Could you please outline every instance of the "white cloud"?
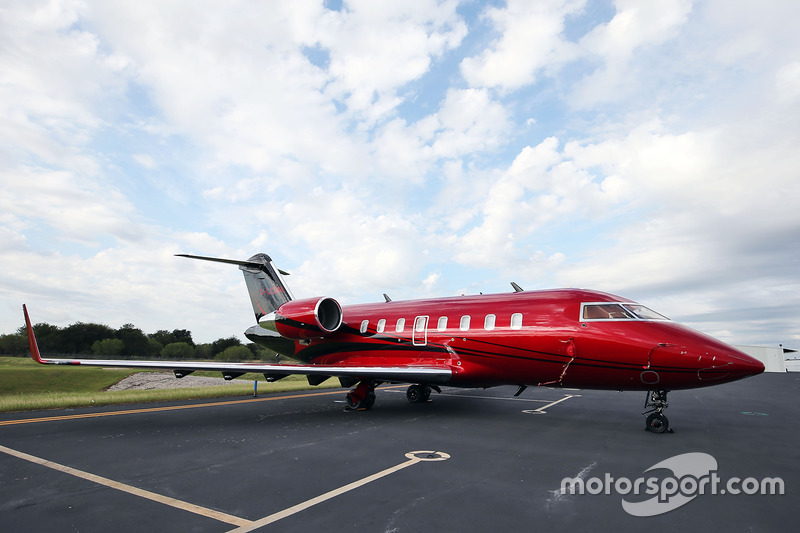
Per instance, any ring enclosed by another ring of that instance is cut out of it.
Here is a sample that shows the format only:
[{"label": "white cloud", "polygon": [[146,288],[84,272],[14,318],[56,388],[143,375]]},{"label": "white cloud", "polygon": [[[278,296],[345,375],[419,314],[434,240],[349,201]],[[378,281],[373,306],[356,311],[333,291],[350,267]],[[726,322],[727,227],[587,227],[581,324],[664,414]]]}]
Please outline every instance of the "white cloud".
[{"label": "white cloud", "polygon": [[[651,83],[656,93],[658,88],[652,81],[665,78],[664,73],[653,73],[652,53],[670,54],[669,50],[660,50],[657,46],[674,39],[684,27],[692,10],[692,0],[661,0],[653,2],[640,2],[633,0],[617,0],[615,4],[617,12],[610,22],[597,26],[580,39],[581,56],[589,60],[599,59],[600,65],[574,88],[570,97],[571,104],[583,107],[624,100],[634,94],[656,102],[649,90]],[[658,69],[663,69],[665,61],[657,61]]]},{"label": "white cloud", "polygon": [[457,2],[451,1],[440,2],[424,0],[405,2],[360,0],[347,2],[345,9],[340,12],[325,14],[318,36],[320,45],[331,53],[329,71],[333,83],[326,91],[338,99],[345,101],[350,110],[370,125],[394,109],[402,100],[397,94],[397,90],[408,82],[419,78],[429,70],[433,59],[458,46],[466,34],[466,26],[456,12]]},{"label": "white cloud", "polygon": [[676,35],[679,27],[685,23],[692,8],[692,0],[659,0],[652,2],[641,2],[634,0],[616,0],[615,4],[617,12],[611,21],[597,26],[580,40],[581,46],[590,53],[598,54],[608,63],[627,62],[638,48],[660,44]]},{"label": "white cloud", "polygon": [[[0,181],[3,185],[4,193],[0,199],[0,210],[15,216],[19,220],[28,220],[24,227],[57,235],[61,238],[94,246],[99,245],[99,239],[106,235],[112,235],[121,240],[137,240],[139,236],[128,220],[134,208],[116,189],[67,171],[55,171],[24,167],[0,173]],[[42,222],[46,227],[35,228]]]},{"label": "white cloud", "polygon": [[582,218],[591,213],[601,212],[607,203],[602,189],[591,174],[577,166],[558,151],[558,140],[551,136],[534,147],[525,147],[514,160],[510,167],[491,184],[482,204],[481,222],[465,234],[459,243],[458,258],[462,261],[486,265],[527,263],[532,256],[537,262],[541,259],[541,252],[529,249],[525,243],[541,228],[554,220],[573,217]]},{"label": "white cloud", "polygon": [[800,100],[800,61],[794,61],[779,68],[775,76],[775,84],[779,99],[785,103],[794,103]]},{"label": "white cloud", "polygon": [[292,287],[296,294],[309,296],[327,294],[348,301],[371,286],[378,296],[382,290],[413,284],[422,265],[420,245],[423,241],[418,228],[409,217],[390,210],[377,214],[381,209],[370,208],[352,191],[327,191],[317,188],[305,197],[284,206],[279,217],[283,222],[284,242],[290,242],[309,252],[297,260],[302,264],[292,270]]},{"label": "white cloud", "polygon": [[152,156],[145,154],[134,154],[132,157],[138,164],[145,168],[149,170],[156,168],[157,164],[155,160]]},{"label": "white cloud", "polygon": [[510,0],[504,8],[487,8],[485,15],[501,35],[492,45],[477,56],[463,59],[460,70],[472,87],[495,87],[505,90],[513,90],[534,83],[541,70],[561,64],[575,57],[576,51],[574,45],[566,40],[563,34],[565,16],[579,12],[583,7],[586,0],[551,0],[543,2],[530,2],[523,0]]}]

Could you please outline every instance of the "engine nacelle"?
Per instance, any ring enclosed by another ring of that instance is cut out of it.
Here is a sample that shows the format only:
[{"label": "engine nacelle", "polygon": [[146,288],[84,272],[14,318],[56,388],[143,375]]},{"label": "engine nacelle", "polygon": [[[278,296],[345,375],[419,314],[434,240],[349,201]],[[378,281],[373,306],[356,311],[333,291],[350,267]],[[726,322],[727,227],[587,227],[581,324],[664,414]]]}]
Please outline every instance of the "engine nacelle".
[{"label": "engine nacelle", "polygon": [[282,336],[289,339],[298,340],[320,338],[335,332],[340,326],[342,322],[342,311],[338,302],[331,298],[323,297],[292,300],[281,305],[274,313],[274,320],[275,330]]}]

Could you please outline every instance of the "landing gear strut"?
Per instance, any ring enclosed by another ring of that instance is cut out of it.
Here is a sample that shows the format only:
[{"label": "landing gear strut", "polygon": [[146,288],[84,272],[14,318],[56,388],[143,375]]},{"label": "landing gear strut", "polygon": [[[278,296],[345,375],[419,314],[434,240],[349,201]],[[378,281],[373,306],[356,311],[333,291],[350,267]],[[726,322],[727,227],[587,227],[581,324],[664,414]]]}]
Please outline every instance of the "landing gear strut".
[{"label": "landing gear strut", "polygon": [[346,396],[346,404],[349,409],[358,410],[367,410],[371,409],[375,402],[376,396],[374,392],[375,384],[373,380],[362,380],[355,389],[351,390]]},{"label": "landing gear strut", "polygon": [[667,418],[662,412],[668,407],[667,400],[667,396],[668,390],[660,389],[647,392],[644,408],[646,409],[642,414],[648,414],[646,421],[646,430],[656,433],[673,432],[669,427],[669,422]]}]

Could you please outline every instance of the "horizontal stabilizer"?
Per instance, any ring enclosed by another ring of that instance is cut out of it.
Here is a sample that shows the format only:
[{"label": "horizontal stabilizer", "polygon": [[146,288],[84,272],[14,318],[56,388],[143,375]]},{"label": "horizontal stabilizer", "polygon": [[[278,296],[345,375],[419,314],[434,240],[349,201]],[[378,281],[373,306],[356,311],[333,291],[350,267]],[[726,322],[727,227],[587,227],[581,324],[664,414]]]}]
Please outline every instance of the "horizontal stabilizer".
[{"label": "horizontal stabilizer", "polygon": [[[248,260],[248,261],[202,256],[187,254],[175,254],[176,256],[195,259],[230,264],[256,269],[262,269],[264,263]],[[291,275],[287,272],[279,269],[275,269],[282,275]]]},{"label": "horizontal stabilizer", "polygon": [[274,266],[270,257],[265,254],[261,253],[253,256],[246,260],[237,260],[187,254],[176,254],[177,256],[214,262],[237,265],[243,274],[257,322],[264,316],[275,311],[283,304],[293,299],[292,295],[281,276],[289,274]]}]

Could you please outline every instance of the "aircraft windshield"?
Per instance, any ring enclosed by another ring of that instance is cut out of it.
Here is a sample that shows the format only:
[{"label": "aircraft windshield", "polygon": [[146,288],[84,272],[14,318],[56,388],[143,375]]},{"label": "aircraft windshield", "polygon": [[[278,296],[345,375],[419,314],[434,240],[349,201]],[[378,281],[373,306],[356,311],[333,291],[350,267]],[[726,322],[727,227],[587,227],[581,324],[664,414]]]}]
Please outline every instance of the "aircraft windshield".
[{"label": "aircraft windshield", "polygon": [[586,321],[591,320],[668,320],[668,318],[640,304],[624,303],[612,303],[604,302],[602,303],[583,303],[581,306],[581,319]]}]

